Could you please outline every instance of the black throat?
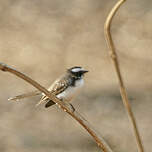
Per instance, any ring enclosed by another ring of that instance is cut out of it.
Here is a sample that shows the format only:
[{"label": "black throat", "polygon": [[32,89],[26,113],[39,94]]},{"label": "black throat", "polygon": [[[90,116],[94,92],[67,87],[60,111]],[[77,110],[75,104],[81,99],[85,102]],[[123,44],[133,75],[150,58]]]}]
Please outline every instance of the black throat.
[{"label": "black throat", "polygon": [[76,81],[81,79],[81,77],[71,76],[70,77],[70,85],[74,87],[76,82]]}]

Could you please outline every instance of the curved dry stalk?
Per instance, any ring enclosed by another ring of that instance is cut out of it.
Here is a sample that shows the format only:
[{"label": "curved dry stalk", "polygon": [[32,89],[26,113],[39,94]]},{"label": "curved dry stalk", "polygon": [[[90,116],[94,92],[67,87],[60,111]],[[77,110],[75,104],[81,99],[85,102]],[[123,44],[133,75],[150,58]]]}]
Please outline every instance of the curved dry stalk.
[{"label": "curved dry stalk", "polygon": [[120,70],[116,52],[115,49],[114,43],[112,39],[111,33],[110,32],[110,28],[112,20],[115,14],[119,8],[126,0],[119,0],[112,9],[107,18],[105,24],[104,28],[105,38],[110,52],[110,56],[113,62],[115,68],[119,83],[120,87],[120,91],[123,102],[124,105],[126,110],[132,126],[134,134],[135,135],[138,148],[139,152],[144,152],[144,150],[140,136],[136,123],[135,117],[134,116],[130,105],[129,102],[126,90],[123,81]]},{"label": "curved dry stalk", "polygon": [[94,139],[97,144],[101,149],[104,152],[113,152],[112,150],[102,137],[100,136],[99,135],[91,126],[86,119],[84,119],[75,109],[74,113],[69,107],[71,106],[68,106],[66,102],[61,101],[57,98],[56,97],[56,96],[52,94],[46,89],[38,83],[22,73],[6,65],[7,64],[0,63],[0,70],[4,71],[9,72],[21,78],[33,86],[37,89],[42,92],[47,96],[53,101],[59,105],[59,107],[70,115],[76,120],[78,121],[81,126],[83,126]]}]

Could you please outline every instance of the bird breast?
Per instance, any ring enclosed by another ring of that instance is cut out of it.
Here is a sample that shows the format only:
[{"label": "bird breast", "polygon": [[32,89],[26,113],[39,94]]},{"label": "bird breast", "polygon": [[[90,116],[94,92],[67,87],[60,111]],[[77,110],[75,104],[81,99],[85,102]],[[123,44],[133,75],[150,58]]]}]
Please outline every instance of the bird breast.
[{"label": "bird breast", "polygon": [[66,90],[61,93],[57,95],[57,98],[61,99],[65,99],[69,101],[78,93],[80,89],[84,84],[84,80],[82,79],[78,80],[76,80],[75,85],[76,86],[69,86]]}]

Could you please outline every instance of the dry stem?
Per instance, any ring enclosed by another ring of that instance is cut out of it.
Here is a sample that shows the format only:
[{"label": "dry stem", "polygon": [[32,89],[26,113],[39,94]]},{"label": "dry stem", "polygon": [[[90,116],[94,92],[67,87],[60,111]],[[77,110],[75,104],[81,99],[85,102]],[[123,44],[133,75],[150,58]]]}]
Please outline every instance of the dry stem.
[{"label": "dry stem", "polygon": [[120,87],[120,91],[123,102],[124,105],[126,110],[132,126],[134,134],[135,135],[138,148],[139,152],[144,152],[143,146],[142,143],[138,129],[136,123],[135,118],[132,111],[131,106],[130,106],[126,91],[121,74],[119,66],[119,61],[118,63],[117,55],[115,49],[115,48],[110,31],[110,26],[113,18],[115,14],[121,5],[122,4],[126,1],[124,0],[119,0],[112,9],[107,18],[105,24],[104,29],[105,37],[107,44],[109,48],[110,54],[110,56],[113,62],[116,72],[119,82]]},{"label": "dry stem", "polygon": [[21,78],[33,86],[37,89],[42,92],[52,100],[59,105],[59,107],[70,115],[82,125],[94,139],[97,144],[102,150],[104,152],[113,152],[109,146],[99,134],[89,125],[88,121],[81,116],[77,111],[70,111],[72,110],[68,108],[67,103],[62,102],[52,94],[46,89],[38,83],[22,73],[2,63],[0,63],[0,70],[4,71],[9,72]]}]

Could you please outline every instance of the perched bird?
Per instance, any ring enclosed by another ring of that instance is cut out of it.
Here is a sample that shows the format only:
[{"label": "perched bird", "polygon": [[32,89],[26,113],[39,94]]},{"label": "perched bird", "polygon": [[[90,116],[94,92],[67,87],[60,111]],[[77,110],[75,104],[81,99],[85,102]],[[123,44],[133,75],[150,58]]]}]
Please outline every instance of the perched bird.
[{"label": "perched bird", "polygon": [[[63,101],[65,100],[69,102],[71,101],[73,97],[77,94],[80,89],[84,84],[84,80],[83,78],[84,74],[88,72],[88,71],[78,66],[76,66],[69,69],[67,69],[66,73],[56,80],[48,89],[49,91],[55,95],[56,95],[56,97]],[[45,106],[47,108],[55,104],[52,100],[49,99],[46,95],[42,93],[42,97],[38,104],[37,105],[41,104],[42,103],[46,103]],[[31,96],[38,95],[41,93],[37,91],[36,91],[21,95],[8,99],[11,100],[17,100]]]},{"label": "perched bird", "polygon": [[[56,95],[56,97],[62,100],[71,101],[72,99],[78,92],[83,85],[84,83],[83,75],[87,72],[89,71],[85,70],[81,67],[76,66],[69,69],[67,69],[66,73],[54,82],[48,89],[50,92]],[[55,103],[48,98],[44,93],[40,101],[37,105],[42,104],[40,103],[46,102],[45,106],[46,108],[55,104]]]}]

